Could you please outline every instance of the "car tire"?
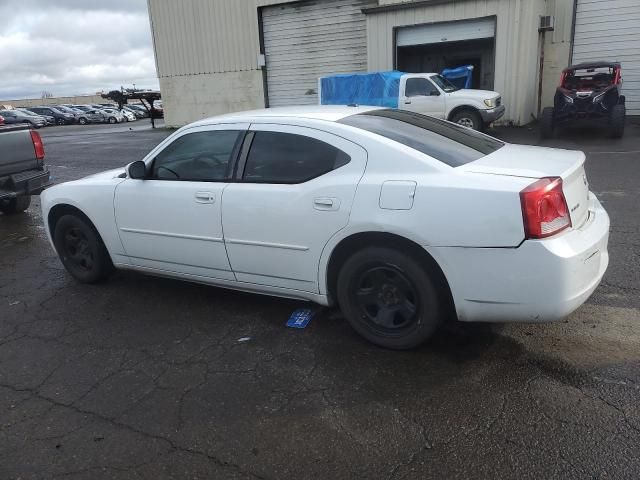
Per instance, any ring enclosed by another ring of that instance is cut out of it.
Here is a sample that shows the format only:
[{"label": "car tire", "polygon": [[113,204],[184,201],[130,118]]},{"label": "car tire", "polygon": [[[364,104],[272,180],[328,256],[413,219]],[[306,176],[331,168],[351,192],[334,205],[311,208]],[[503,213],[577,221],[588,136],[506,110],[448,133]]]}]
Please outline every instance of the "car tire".
[{"label": "car tire", "polygon": [[454,114],[451,120],[452,122],[472,129],[478,131],[483,131],[484,124],[480,116],[476,111],[469,109],[464,109]]},{"label": "car tire", "polygon": [[338,275],[337,294],[339,305],[350,324],[362,337],[375,344],[384,348],[400,350],[410,349],[420,345],[430,338],[442,321],[445,304],[438,293],[435,282],[419,261],[407,254],[391,248],[381,247],[368,247],[352,255],[343,265]]},{"label": "car tire", "polygon": [[27,210],[31,203],[31,195],[22,195],[9,200],[4,202],[4,203],[0,201],[0,212],[1,212],[7,215],[21,213]]},{"label": "car tire", "polygon": [[540,119],[540,132],[541,138],[546,139],[553,138],[555,130],[554,119],[554,107],[547,107],[543,109]]},{"label": "car tire", "polygon": [[111,117],[108,119],[108,123],[112,124],[116,124],[117,123],[117,119],[115,117]]},{"label": "car tire", "polygon": [[54,245],[61,261],[66,269],[74,278],[82,283],[97,283],[106,279],[114,269],[110,256],[103,242],[98,233],[88,220],[78,215],[70,214],[61,217],[55,224],[53,235]]},{"label": "car tire", "polygon": [[610,117],[609,131],[611,138],[622,138],[624,134],[625,126],[626,113],[626,109],[625,105],[618,104],[613,107]]},{"label": "car tire", "polygon": [[56,119],[56,124],[60,126],[67,124],[65,123],[67,122],[63,119],[58,119],[57,121]]},{"label": "car tire", "polygon": [[81,125],[86,125],[88,122],[86,118],[82,117],[78,119],[78,123]]}]

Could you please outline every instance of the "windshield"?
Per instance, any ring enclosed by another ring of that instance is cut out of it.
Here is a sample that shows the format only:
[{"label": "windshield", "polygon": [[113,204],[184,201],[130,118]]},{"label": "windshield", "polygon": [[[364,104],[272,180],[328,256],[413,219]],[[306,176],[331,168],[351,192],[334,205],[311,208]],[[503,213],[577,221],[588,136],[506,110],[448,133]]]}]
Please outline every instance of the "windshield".
[{"label": "windshield", "polygon": [[338,122],[374,133],[409,147],[453,167],[463,165],[477,160],[501,148],[506,144],[494,138],[459,125],[412,112],[388,109],[384,109],[348,116]]},{"label": "windshield", "polygon": [[449,93],[459,90],[460,89],[444,77],[440,75],[435,75],[429,78],[436,83],[444,92]]}]

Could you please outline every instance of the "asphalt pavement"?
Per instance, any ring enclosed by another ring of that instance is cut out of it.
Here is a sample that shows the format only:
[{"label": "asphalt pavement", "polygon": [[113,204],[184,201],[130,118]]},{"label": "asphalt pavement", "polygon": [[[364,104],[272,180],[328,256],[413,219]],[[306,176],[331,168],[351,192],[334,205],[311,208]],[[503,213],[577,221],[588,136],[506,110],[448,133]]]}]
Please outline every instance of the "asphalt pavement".
[{"label": "asphalt pavement", "polygon": [[[609,140],[597,130],[572,131],[543,145],[585,150],[590,185],[611,216],[610,266],[601,286],[585,305],[564,321],[555,324],[457,325],[444,329],[424,347],[410,352],[385,351],[357,337],[336,310],[321,310],[305,330],[285,328],[289,314],[303,303],[121,272],[102,285],[80,285],[66,273],[45,238],[37,198],[25,215],[0,216],[0,479],[142,479],[490,479],[640,479],[640,148],[640,126],[630,121],[624,140]],[[66,181],[138,160],[171,132],[163,129],[152,131],[141,122],[137,126],[53,127],[41,130],[55,182]],[[502,128],[490,132],[508,141],[539,144],[536,130]]]}]

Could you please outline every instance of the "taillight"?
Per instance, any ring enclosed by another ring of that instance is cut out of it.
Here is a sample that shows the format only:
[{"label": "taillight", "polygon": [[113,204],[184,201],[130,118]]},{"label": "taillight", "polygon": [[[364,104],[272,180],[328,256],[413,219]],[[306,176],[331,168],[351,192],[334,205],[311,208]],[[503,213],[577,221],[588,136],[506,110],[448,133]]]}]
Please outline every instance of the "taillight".
[{"label": "taillight", "polygon": [[45,152],[43,143],[41,138],[38,132],[34,130],[30,131],[32,142],[34,147],[36,159],[40,161],[44,160],[45,156]]},{"label": "taillight", "polygon": [[540,179],[520,192],[521,205],[522,209],[525,233],[526,239],[538,239],[551,236],[571,226],[571,221],[567,204],[562,188],[562,179],[558,177],[550,177]]}]

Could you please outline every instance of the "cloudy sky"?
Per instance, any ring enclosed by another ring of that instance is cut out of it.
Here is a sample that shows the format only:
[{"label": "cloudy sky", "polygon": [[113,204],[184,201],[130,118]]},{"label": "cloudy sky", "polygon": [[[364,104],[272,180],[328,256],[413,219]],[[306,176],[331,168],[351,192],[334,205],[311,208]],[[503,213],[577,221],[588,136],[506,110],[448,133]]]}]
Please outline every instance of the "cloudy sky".
[{"label": "cloudy sky", "polygon": [[92,93],[117,89],[121,86],[131,87],[134,82],[137,88],[158,88],[146,0],[0,0],[0,17],[2,21],[0,29],[0,99],[40,98],[44,90],[56,96]]}]

